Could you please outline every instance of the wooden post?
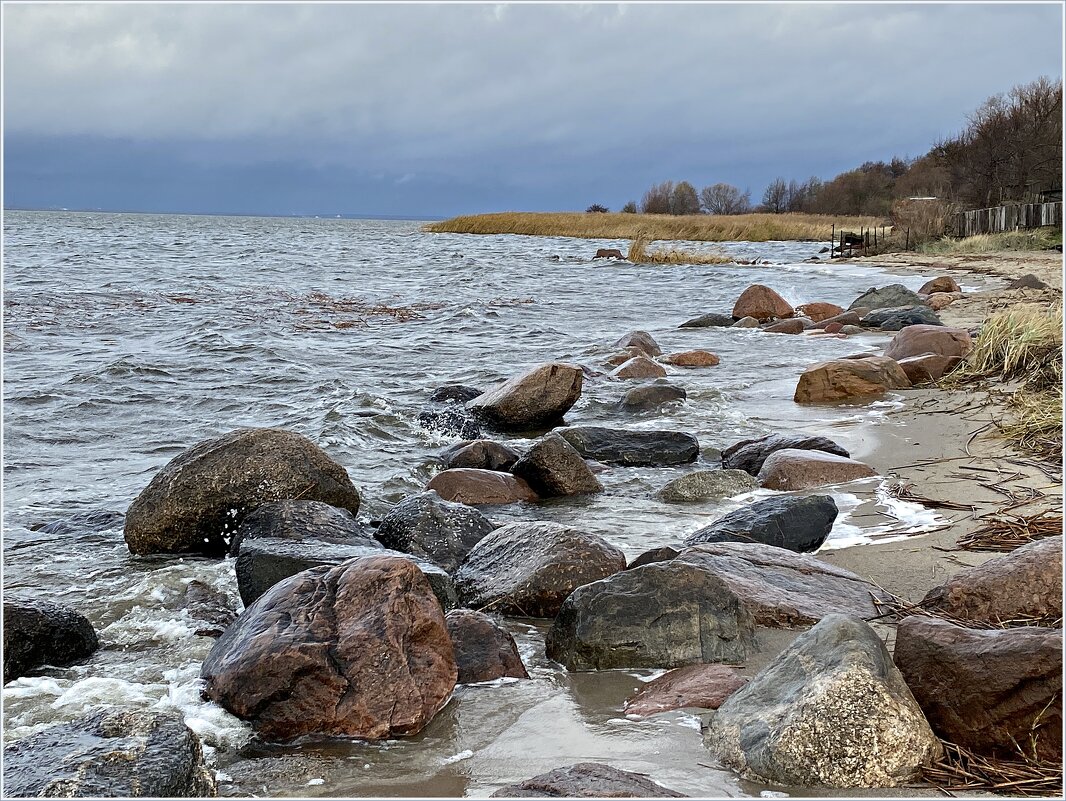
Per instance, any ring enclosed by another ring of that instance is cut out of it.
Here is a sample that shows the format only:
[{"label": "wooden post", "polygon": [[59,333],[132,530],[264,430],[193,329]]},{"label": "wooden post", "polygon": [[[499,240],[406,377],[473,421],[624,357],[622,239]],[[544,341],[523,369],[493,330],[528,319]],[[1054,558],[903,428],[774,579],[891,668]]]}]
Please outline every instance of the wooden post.
[{"label": "wooden post", "polygon": [[909,226],[906,230],[906,238],[905,251],[909,251]]},{"label": "wooden post", "polygon": [[835,238],[835,223],[833,223],[832,228],[830,248],[830,259],[834,258]]}]

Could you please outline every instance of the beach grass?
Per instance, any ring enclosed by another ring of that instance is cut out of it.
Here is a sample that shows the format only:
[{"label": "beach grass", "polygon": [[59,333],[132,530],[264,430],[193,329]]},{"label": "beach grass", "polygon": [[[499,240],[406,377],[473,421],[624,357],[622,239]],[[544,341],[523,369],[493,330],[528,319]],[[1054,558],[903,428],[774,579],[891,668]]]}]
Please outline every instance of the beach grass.
[{"label": "beach grass", "polygon": [[834,224],[837,230],[856,230],[880,225],[885,221],[874,217],[840,217],[804,214],[689,215],[684,216],[643,214],[559,212],[545,213],[522,212],[497,213],[463,216],[424,225],[424,230],[435,233],[514,234],[541,236],[563,236],[576,238],[683,241],[752,241],[830,241]]},{"label": "beach grass", "polygon": [[1045,250],[1063,243],[1062,228],[1045,227],[1036,229],[990,234],[980,234],[959,239],[944,237],[927,242],[919,247],[919,252],[932,255],[976,254],[1012,251]]},{"label": "beach grass", "polygon": [[655,250],[648,250],[648,240],[643,237],[638,237],[631,242],[627,255],[627,260],[633,263],[652,264],[726,264],[735,262],[734,257],[720,252],[702,252],[670,248],[662,248]]}]

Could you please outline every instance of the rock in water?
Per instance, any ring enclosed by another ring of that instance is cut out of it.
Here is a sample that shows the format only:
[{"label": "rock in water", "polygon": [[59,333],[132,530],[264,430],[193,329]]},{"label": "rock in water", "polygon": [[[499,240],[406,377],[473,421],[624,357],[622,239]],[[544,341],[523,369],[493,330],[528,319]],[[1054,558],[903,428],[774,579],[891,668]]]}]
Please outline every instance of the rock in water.
[{"label": "rock in water", "polygon": [[200,741],[186,725],[179,711],[101,710],[68,723],[52,726],[4,748],[4,797],[45,797],[110,798],[114,797],[189,798],[213,797],[218,794],[211,773],[205,766]]},{"label": "rock in water", "polygon": [[615,378],[624,380],[666,377],[667,371],[660,365],[644,355],[632,357],[613,370],[610,375]]},{"label": "rock in water", "polygon": [[348,510],[340,509],[318,501],[287,500],[263,504],[247,514],[238,527],[230,543],[230,556],[237,556],[243,540],[272,538],[292,540],[311,540],[378,547],[375,537],[363,528]]},{"label": "rock in water", "polygon": [[685,401],[688,393],[682,388],[663,382],[655,382],[650,384],[639,386],[627,391],[620,402],[621,407],[627,411],[633,412],[652,411],[657,410],[665,404]]},{"label": "rock in water", "polygon": [[265,740],[286,740],[310,733],[375,740],[417,734],[447,702],[456,683],[457,669],[443,611],[429,584],[414,564],[405,559],[386,556],[358,559],[333,568],[323,567],[307,570],[278,584],[247,609],[217,642],[203,664],[201,675],[206,683],[204,694],[241,719],[248,720]]},{"label": "rock in water", "polygon": [[965,357],[971,352],[973,345],[968,330],[937,325],[913,325],[905,328],[895,335],[885,350],[884,356],[898,360],[928,354],[952,357]]},{"label": "rock in water", "polygon": [[192,446],[161,469],[128,508],[123,535],[132,554],[196,552],[219,557],[228,551],[229,539],[247,513],[264,503],[288,499],[317,500],[356,514],[361,500],[344,468],[332,460],[310,440],[292,432],[270,428],[241,430]]},{"label": "rock in water", "polygon": [[1062,630],[1032,627],[985,630],[967,629],[943,620],[922,616],[908,616],[898,625],[894,659],[933,728],[941,737],[978,753],[1017,759],[1019,745],[1029,758],[1060,761],[1062,757]]},{"label": "rock in water", "polygon": [[43,600],[5,598],[3,604],[3,680],[5,684],[43,665],[64,666],[87,658],[95,652],[99,645],[97,635],[92,625],[86,617],[72,608]]},{"label": "rock in water", "polygon": [[538,495],[545,498],[595,493],[604,491],[602,486],[578,451],[557,433],[551,433],[537,441],[516,463],[512,469],[513,474],[526,481]]},{"label": "rock in water", "polygon": [[681,324],[678,328],[729,327],[733,325],[734,321],[731,315],[715,313],[709,313],[689,320]]},{"label": "rock in water", "polygon": [[446,624],[453,643],[458,670],[457,683],[464,684],[490,681],[501,677],[530,678],[521,660],[515,641],[509,632],[487,614],[467,609],[455,609],[446,614]]},{"label": "rock in water", "polygon": [[710,721],[704,743],[726,765],[752,781],[807,787],[895,787],[919,778],[921,768],[940,756],[942,748],[878,635],[864,622],[841,615],[832,615],[801,636],[747,684],[725,701]]},{"label": "rock in water", "polygon": [[547,363],[531,369],[486,392],[467,404],[470,410],[496,427],[508,431],[524,431],[548,428],[561,422],[564,415],[581,396],[583,373],[581,367],[559,363]]},{"label": "rock in water", "polygon": [[629,466],[658,466],[683,464],[695,461],[699,455],[699,442],[693,435],[681,432],[665,431],[628,430],[589,426],[562,428],[558,433],[572,445],[584,457],[607,463]]},{"label": "rock in water", "polygon": [[737,319],[751,317],[761,322],[777,319],[790,318],[794,316],[794,311],[790,304],[775,291],[763,285],[753,284],[742,293],[736,302],[731,315]]},{"label": "rock in water", "polygon": [[555,523],[510,523],[498,529],[477,544],[455,575],[457,588],[465,605],[480,609],[488,607],[500,614],[531,617],[555,617],[565,598],[577,587],[613,574],[625,568],[625,559],[622,552],[597,536]]},{"label": "rock in water", "polygon": [[446,385],[435,390],[429,397],[429,402],[434,403],[466,403],[482,395],[484,390],[463,385]]},{"label": "rock in water", "polygon": [[579,763],[568,767],[559,768],[516,784],[503,787],[492,794],[491,798],[620,798],[624,797],[643,798],[665,798],[686,797],[654,782],[643,775],[620,770],[599,763]]},{"label": "rock in water", "polygon": [[629,715],[647,716],[661,712],[690,707],[716,710],[731,695],[749,681],[735,669],[724,665],[699,663],[674,669],[646,684],[624,704],[624,711]]},{"label": "rock in water", "polygon": [[193,580],[187,584],[181,603],[191,617],[201,625],[195,632],[196,636],[219,637],[236,618],[237,613],[230,604],[228,595],[198,580]]},{"label": "rock in water", "polygon": [[520,457],[519,453],[512,448],[502,443],[491,440],[463,441],[441,452],[440,458],[446,469],[459,468],[481,469],[496,471],[508,471]]},{"label": "rock in water", "polygon": [[880,308],[872,310],[862,318],[862,325],[869,328],[879,328],[885,331],[898,331],[914,325],[938,326],[943,325],[935,311],[926,304],[913,306]]},{"label": "rock in water", "polygon": [[388,548],[411,554],[434,563],[451,573],[457,568],[470,550],[496,527],[481,512],[472,507],[442,500],[436,492],[431,490],[407,498],[396,505],[387,513],[376,532],[378,540]]},{"label": "rock in water", "polygon": [[759,328],[759,320],[754,317],[748,316],[740,319],[735,322],[732,327],[735,328],[745,328],[754,329]]},{"label": "rock in water", "polygon": [[839,510],[831,496],[818,495],[803,497],[787,496],[766,498],[737,509],[711,524],[689,535],[685,540],[686,546],[715,542],[755,542],[799,552],[814,551],[823,543],[831,531]]},{"label": "rock in water", "polygon": [[861,295],[849,306],[849,311],[861,308],[868,309],[874,309],[898,307],[910,307],[922,305],[924,299],[901,284],[897,284],[879,288],[872,288]]},{"label": "rock in water", "polygon": [[668,364],[681,367],[702,367],[715,366],[720,363],[720,359],[718,355],[706,350],[697,349],[695,350],[686,351],[671,354],[662,358],[662,361]]},{"label": "rock in water", "polygon": [[734,592],[709,570],[673,560],[630,569],[576,588],[564,602],[546,638],[546,655],[573,670],[624,668],[675,667],[700,662],[742,662],[755,647],[755,620]]},{"label": "rock in water", "polygon": [[805,325],[802,319],[791,318],[790,319],[782,320],[768,326],[762,330],[767,333],[784,334],[794,335],[802,333],[805,329]]},{"label": "rock in water", "polygon": [[874,356],[853,359],[845,358],[814,364],[801,374],[794,396],[795,403],[809,403],[879,396],[891,389],[908,388],[910,383],[902,369],[892,358]]},{"label": "rock in water", "polygon": [[630,332],[614,343],[614,347],[619,348],[623,348],[634,347],[639,348],[642,352],[651,357],[655,357],[662,354],[661,348],[651,335],[647,332],[638,330]]},{"label": "rock in water", "polygon": [[837,484],[878,475],[876,471],[866,464],[844,457],[819,451],[791,449],[783,449],[774,452],[766,459],[758,476],[760,486],[771,490],[791,491]]},{"label": "rock in water", "polygon": [[753,490],[757,487],[757,482],[746,472],[739,470],[699,470],[682,476],[667,483],[657,494],[658,499],[673,503],[695,502],[704,500],[729,497]]},{"label": "rock in water", "polygon": [[73,534],[82,535],[99,533],[114,528],[120,528],[124,522],[124,515],[120,512],[105,510],[89,510],[71,514],[68,518],[53,521],[41,526],[30,526],[31,530],[38,531],[43,534],[58,535],[66,535]]},{"label": "rock in water", "polygon": [[772,434],[759,438],[740,441],[722,451],[722,468],[742,470],[753,476],[757,476],[766,458],[776,451],[785,449],[815,450],[850,458],[850,453],[840,445],[823,436],[809,436],[801,434]]},{"label": "rock in water", "polygon": [[443,500],[473,505],[509,504],[523,501],[532,502],[540,498],[525,481],[513,475],[496,471],[462,468],[443,470],[432,478],[426,485],[426,490],[434,490]]},{"label": "rock in water", "polygon": [[844,313],[844,309],[834,304],[822,302],[815,302],[802,305],[796,308],[797,312],[809,318],[815,323],[822,323]]},{"label": "rock in water", "polygon": [[453,404],[435,408],[425,409],[419,413],[418,418],[419,425],[426,430],[438,432],[442,434],[462,437],[465,440],[475,440],[481,438],[482,432],[479,423],[465,407]]}]

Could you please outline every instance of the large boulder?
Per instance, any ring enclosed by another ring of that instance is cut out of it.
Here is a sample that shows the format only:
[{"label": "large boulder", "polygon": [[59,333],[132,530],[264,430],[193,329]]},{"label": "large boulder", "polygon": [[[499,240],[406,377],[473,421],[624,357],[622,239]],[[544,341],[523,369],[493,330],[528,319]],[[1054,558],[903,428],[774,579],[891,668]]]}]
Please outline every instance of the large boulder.
[{"label": "large boulder", "polygon": [[934,310],[926,304],[914,306],[883,308],[872,310],[863,317],[861,323],[866,328],[878,328],[884,331],[899,331],[908,327],[916,325],[938,326],[943,324]]},{"label": "large boulder", "polygon": [[699,545],[685,550],[672,561],[692,563],[708,569],[725,582],[752,611],[758,625],[774,628],[792,628],[812,625],[827,615],[841,613],[869,619],[879,614],[872,598],[884,602],[888,600],[882,591],[851,572],[824,562],[809,554],[798,554],[784,549],[762,544],[725,542]]},{"label": "large boulder", "polygon": [[774,452],[765,461],[758,475],[759,483],[763,488],[782,491],[791,491],[837,484],[878,475],[874,469],[863,463],[849,458],[813,450],[783,449]]},{"label": "large boulder", "polygon": [[555,523],[511,523],[499,528],[476,545],[455,575],[457,589],[466,606],[479,609],[491,608],[496,613],[518,616],[551,618],[556,615],[565,598],[577,587],[609,576],[625,568],[625,558],[621,551],[597,536]]},{"label": "large boulder", "polygon": [[504,677],[525,679],[529,677],[518,651],[517,646],[511,634],[490,616],[484,613],[468,609],[456,609],[447,613],[445,620],[453,645],[458,671],[457,683],[465,684],[489,681]]},{"label": "large boulder", "polygon": [[411,554],[440,566],[449,572],[454,572],[471,549],[496,527],[481,512],[472,507],[442,500],[436,492],[431,490],[407,498],[397,504],[386,514],[376,532],[377,540],[388,548]]},{"label": "large boulder", "polygon": [[211,771],[206,767],[199,739],[185,724],[178,710],[159,711],[102,709],[68,723],[52,726],[3,748],[4,797],[123,798],[127,797],[188,798],[214,797],[218,794]]},{"label": "large boulder", "polygon": [[279,428],[243,429],[190,447],[159,470],[130,506],[126,514],[124,536],[133,555],[192,552],[221,556],[228,551],[229,539],[245,515],[263,503],[288,499],[317,500],[356,514],[361,500],[345,469],[307,438]]},{"label": "large boulder", "polygon": [[928,592],[920,605],[932,611],[946,614],[956,619],[975,623],[996,625],[1021,618],[1055,620],[1062,617],[1063,571],[1063,536],[1054,536],[1035,541],[1004,555],[955,573],[948,581]]},{"label": "large boulder", "polygon": [[512,473],[525,481],[542,498],[597,493],[603,491],[603,487],[581,455],[573,446],[557,433],[550,433],[536,442],[513,466]]},{"label": "large boulder", "polygon": [[548,428],[560,422],[565,414],[580,398],[584,373],[579,366],[560,363],[547,363],[530,369],[490,390],[468,403],[468,408],[495,427],[508,431],[524,431]]},{"label": "large boulder", "polygon": [[492,794],[491,798],[623,798],[665,798],[686,797],[649,780],[646,775],[619,770],[604,764],[592,763],[578,763],[571,766],[558,768],[519,783],[503,787]]},{"label": "large boulder", "polygon": [[937,381],[960,365],[963,361],[961,357],[953,356],[943,356],[931,354],[916,356],[898,359],[898,363],[913,386],[929,382]]},{"label": "large boulder", "polygon": [[764,322],[775,319],[789,318],[794,316],[794,311],[791,305],[775,291],[763,285],[754,284],[745,289],[734,305],[732,316],[738,320],[747,317],[752,317],[759,321]]},{"label": "large boulder", "polygon": [[756,542],[797,552],[815,551],[825,540],[831,531],[838,512],[836,504],[831,496],[818,495],[804,497],[788,496],[772,497],[756,501],[732,512],[689,535],[684,541],[688,546],[716,542]]},{"label": "large boulder", "polygon": [[832,325],[837,324],[844,326],[858,326],[862,316],[853,311],[844,311],[830,317],[815,321],[812,327],[814,329],[824,329]]},{"label": "large boulder", "polygon": [[697,349],[688,351],[673,353],[663,357],[660,360],[667,364],[680,367],[702,367],[715,366],[720,363],[720,359],[718,355],[706,350]]},{"label": "large boulder", "polygon": [[810,403],[874,397],[882,395],[889,390],[909,387],[910,383],[902,369],[893,359],[875,356],[853,359],[843,358],[815,364],[805,370],[800,376],[793,400],[798,403]]},{"label": "large boulder", "polygon": [[524,501],[529,502],[535,501],[540,498],[524,480],[510,474],[489,470],[459,468],[445,470],[439,473],[428,482],[425,489],[435,491],[444,500],[473,505],[508,504]]},{"label": "large boulder", "polygon": [[699,455],[699,442],[692,434],[673,431],[627,430],[590,426],[562,428],[558,433],[577,449],[583,457],[606,463],[630,466],[661,466],[683,464],[695,461]]},{"label": "large boulder", "polygon": [[647,331],[636,330],[625,335],[614,343],[614,347],[621,348],[635,347],[650,357],[655,357],[662,354],[661,348],[651,335]]},{"label": "large boulder", "polygon": [[718,709],[725,700],[749,681],[734,668],[725,665],[698,663],[674,669],[644,685],[636,694],[624,703],[625,714],[644,717],[661,712],[685,708]]},{"label": "large boulder", "polygon": [[921,768],[937,759],[943,750],[880,638],[865,622],[841,615],[830,615],[801,636],[749,682],[724,702],[709,722],[705,742],[724,764],[750,780],[774,784],[835,788],[894,787],[919,779]]},{"label": "large boulder", "polygon": [[625,380],[666,377],[667,371],[661,365],[644,355],[639,355],[629,359],[611,371],[610,375],[615,378]]},{"label": "large boulder", "polygon": [[63,666],[89,658],[99,647],[98,637],[92,625],[86,617],[74,609],[45,600],[5,597],[3,603],[3,680],[5,684],[44,665]]},{"label": "large boulder", "polygon": [[621,408],[630,412],[637,412],[654,411],[669,403],[683,403],[687,397],[687,393],[683,388],[664,382],[657,381],[650,384],[635,387],[627,391],[620,401]]},{"label": "large boulder", "polygon": [[880,288],[871,288],[861,295],[849,306],[849,310],[854,310],[860,308],[870,309],[907,307],[922,305],[923,299],[916,293],[909,290],[901,284],[895,284]]},{"label": "large boulder", "polygon": [[731,327],[735,321],[731,315],[716,313],[708,313],[689,320],[681,324],[679,328]]},{"label": "large boulder", "polygon": [[246,610],[216,643],[203,664],[204,695],[251,724],[265,740],[286,740],[308,734],[355,737],[374,740],[417,734],[448,701],[458,674],[443,612],[427,581],[412,561],[384,556],[358,559],[340,565],[307,570],[276,585]]},{"label": "large boulder", "polygon": [[575,589],[562,605],[546,639],[546,654],[571,670],[626,668],[676,667],[699,662],[742,662],[755,648],[755,624],[752,615],[735,593],[708,569],[674,560],[630,569]]},{"label": "large boulder", "polygon": [[884,356],[897,360],[928,354],[951,357],[965,357],[971,352],[973,345],[969,332],[965,329],[942,326],[913,325],[905,328],[895,335],[885,350]]},{"label": "large boulder", "polygon": [[230,556],[237,556],[245,539],[285,539],[298,541],[311,539],[321,541],[373,547],[379,547],[373,535],[362,527],[348,509],[340,509],[318,501],[286,500],[265,503],[248,513],[234,532],[230,544]]},{"label": "large boulder", "polygon": [[954,279],[949,276],[939,276],[928,281],[918,290],[918,294],[930,295],[936,293],[954,293],[962,291],[960,286]]},{"label": "large boulder", "polygon": [[742,470],[721,469],[723,470],[701,470],[686,474],[670,481],[657,492],[657,498],[672,503],[687,503],[729,497],[753,490],[758,486],[752,476]]},{"label": "large boulder", "polygon": [[844,309],[834,304],[823,302],[812,302],[797,307],[796,311],[817,324],[834,318],[844,313]]},{"label": "large boulder", "polygon": [[471,441],[463,441],[447,449],[439,455],[446,469],[461,468],[480,469],[498,471],[508,471],[521,456],[517,451],[503,443],[491,440],[480,439]]},{"label": "large boulder", "polygon": [[850,457],[850,453],[837,443],[823,436],[798,434],[771,434],[759,438],[740,441],[723,450],[721,455],[723,468],[746,471],[753,476],[757,476],[767,458],[774,452],[784,449],[795,449],[820,451],[845,457]]},{"label": "large boulder", "polygon": [[791,318],[773,323],[763,328],[764,333],[787,334],[794,335],[801,334],[806,328],[804,321],[798,318]]},{"label": "large boulder", "polygon": [[945,739],[978,753],[1017,759],[1019,747],[1031,758],[1062,761],[1062,629],[1028,628],[974,630],[933,618],[912,615],[898,624],[894,659],[936,733]]}]

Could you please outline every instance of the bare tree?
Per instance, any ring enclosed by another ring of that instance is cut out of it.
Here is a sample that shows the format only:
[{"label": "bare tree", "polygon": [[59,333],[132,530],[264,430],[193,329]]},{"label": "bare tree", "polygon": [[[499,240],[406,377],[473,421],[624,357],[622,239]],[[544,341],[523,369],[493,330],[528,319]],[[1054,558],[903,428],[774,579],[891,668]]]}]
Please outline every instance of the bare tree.
[{"label": "bare tree", "polygon": [[638,212],[636,201],[629,201],[622,207],[621,212],[624,213],[630,213],[634,214]]},{"label": "bare tree", "polygon": [[706,213],[714,215],[727,215],[746,214],[751,211],[750,191],[741,192],[737,187],[726,183],[717,183],[713,185],[704,187],[700,192],[700,197],[702,208]]},{"label": "bare tree", "polygon": [[769,184],[764,192],[762,199],[762,204],[767,212],[778,214],[785,212],[787,208],[788,196],[788,185],[783,178],[777,178]]},{"label": "bare tree", "polygon": [[655,185],[645,192],[641,202],[641,212],[647,214],[671,214],[671,200],[674,190],[674,182],[666,181],[660,184]]},{"label": "bare tree", "polygon": [[670,213],[676,215],[691,215],[700,213],[700,205],[698,196],[693,185],[686,181],[681,181],[675,186],[671,196],[670,209]]}]

